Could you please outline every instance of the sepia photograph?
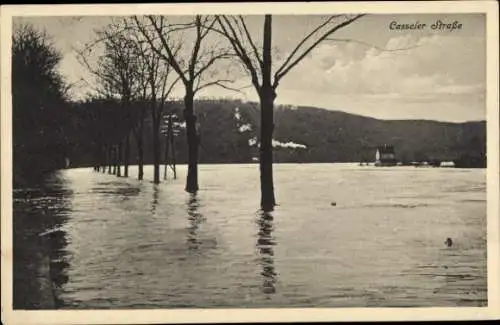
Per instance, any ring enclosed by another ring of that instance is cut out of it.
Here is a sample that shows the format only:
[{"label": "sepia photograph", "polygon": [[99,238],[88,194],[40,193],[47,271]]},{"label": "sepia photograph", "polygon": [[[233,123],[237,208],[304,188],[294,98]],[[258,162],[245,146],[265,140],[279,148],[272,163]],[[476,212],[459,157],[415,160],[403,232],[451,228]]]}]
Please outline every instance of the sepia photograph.
[{"label": "sepia photograph", "polygon": [[498,297],[499,195],[498,24],[498,4],[483,2],[474,4],[465,1],[460,5],[449,2],[429,3],[429,13],[412,3],[396,4],[243,4],[36,6],[2,6],[2,321],[7,324],[173,322],[377,320],[374,310],[387,319],[486,319],[499,316]]}]

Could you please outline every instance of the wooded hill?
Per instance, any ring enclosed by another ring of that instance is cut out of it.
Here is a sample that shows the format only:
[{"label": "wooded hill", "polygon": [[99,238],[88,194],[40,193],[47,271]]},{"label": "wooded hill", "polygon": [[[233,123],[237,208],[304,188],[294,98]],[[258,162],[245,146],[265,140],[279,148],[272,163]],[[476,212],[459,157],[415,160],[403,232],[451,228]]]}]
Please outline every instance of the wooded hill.
[{"label": "wooded hill", "polygon": [[[452,123],[422,120],[382,120],[335,111],[312,107],[293,107],[285,105],[276,107],[275,116],[275,162],[294,162],[301,163],[324,162],[347,162],[374,161],[376,147],[382,144],[393,144],[399,161],[454,160],[465,156],[476,157],[484,157],[486,145],[486,121],[459,123]],[[252,163],[252,157],[258,158],[258,149],[255,144],[258,138],[260,115],[258,104],[233,100],[197,100],[195,107],[200,122],[201,136],[200,163]],[[94,160],[93,151],[99,137],[111,137],[121,133],[118,104],[111,102],[106,103],[96,101],[72,104],[70,109],[71,123],[68,134],[71,149],[68,153],[73,166],[91,166]],[[144,140],[145,164],[152,163],[151,123],[148,112],[146,114]],[[187,159],[187,145],[182,129],[175,141],[178,163],[184,163]],[[182,102],[171,102],[166,105],[165,113],[172,112],[179,116],[182,123]],[[134,140],[131,136],[130,164],[135,164],[137,155]],[[145,109],[145,104],[135,103],[136,110]],[[96,114],[109,114],[106,118],[95,119]],[[166,145],[162,136],[162,149]]]}]

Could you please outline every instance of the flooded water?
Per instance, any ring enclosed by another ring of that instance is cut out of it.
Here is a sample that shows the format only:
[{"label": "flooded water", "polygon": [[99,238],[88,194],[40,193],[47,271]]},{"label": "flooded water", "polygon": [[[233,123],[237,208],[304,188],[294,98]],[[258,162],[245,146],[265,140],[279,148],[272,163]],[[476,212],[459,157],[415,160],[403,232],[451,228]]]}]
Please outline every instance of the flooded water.
[{"label": "flooded water", "polygon": [[[132,166],[129,180],[83,168],[60,171],[46,183],[46,187],[14,191],[14,213],[16,267],[17,305],[35,308],[51,308],[26,301],[38,297],[32,292],[38,285],[24,286],[22,277],[30,268],[42,278],[40,270],[48,267],[55,291],[54,307],[71,309],[94,308],[263,307],[359,307],[424,306],[485,306],[487,302],[486,266],[486,170],[399,167],[395,168],[360,167],[350,164],[277,164],[275,168],[276,197],[280,205],[270,215],[258,212],[259,190],[258,165],[200,165],[200,191],[195,197],[184,192],[185,166],[178,167],[178,180],[168,180],[158,185],[151,184],[152,168],[146,167],[144,182],[135,181],[136,171]],[[39,240],[49,244],[45,258]],[[447,247],[444,242],[447,237],[453,238],[453,246]]]}]

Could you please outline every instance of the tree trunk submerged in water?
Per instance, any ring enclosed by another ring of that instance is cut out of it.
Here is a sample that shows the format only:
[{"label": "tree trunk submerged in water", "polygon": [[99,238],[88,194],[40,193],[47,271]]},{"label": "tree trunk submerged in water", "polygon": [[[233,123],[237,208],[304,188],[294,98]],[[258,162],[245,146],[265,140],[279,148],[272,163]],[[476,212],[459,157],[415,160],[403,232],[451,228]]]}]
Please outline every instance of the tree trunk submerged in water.
[{"label": "tree trunk submerged in water", "polygon": [[274,125],[273,120],[274,97],[273,93],[267,94],[263,93],[261,97],[261,134],[260,157],[260,174],[261,196],[261,208],[265,211],[272,211],[276,204],[274,192],[273,171],[273,152],[272,141]]},{"label": "tree trunk submerged in water", "polygon": [[140,135],[138,141],[137,145],[138,147],[138,180],[143,180],[144,173],[143,169],[144,161],[144,157],[143,142],[142,135]]},{"label": "tree trunk submerged in water", "polygon": [[138,180],[143,180],[144,172],[143,165],[144,167],[144,158],[143,137],[143,122],[144,118],[145,117],[141,116],[141,120],[139,122],[138,129],[133,129],[133,134],[135,137],[137,148],[137,153],[138,175]]},{"label": "tree trunk submerged in water", "polygon": [[101,152],[101,167],[100,171],[104,173],[106,172],[107,162],[107,151],[108,153],[107,147],[108,146],[104,145]]},{"label": "tree trunk submerged in water", "polygon": [[117,151],[116,164],[117,173],[116,174],[117,177],[121,177],[121,173],[122,155],[122,144],[121,141],[118,145]]},{"label": "tree trunk submerged in water", "polygon": [[188,170],[185,191],[191,193],[195,193],[199,190],[198,181],[198,158],[199,136],[197,128],[197,118],[194,112],[194,93],[191,91],[187,91],[184,101],[185,107],[184,112],[184,117],[186,124],[186,137],[188,148]]},{"label": "tree trunk submerged in water", "polygon": [[[273,184],[273,174],[272,137],[274,129],[273,114],[273,108],[276,95],[276,90],[283,77],[302,61],[316,48],[330,36],[366,14],[344,15],[339,19],[335,16],[331,16],[307,34],[305,34],[295,48],[288,55],[283,58],[283,63],[272,72],[272,14],[265,14],[262,42],[262,52],[259,51],[247,29],[244,18],[240,17],[240,21],[225,15],[217,15],[216,20],[221,28],[220,32],[230,43],[235,55],[239,58],[245,69],[251,77],[251,81],[260,98],[261,110],[261,127],[260,170],[261,192],[261,206],[263,210],[271,210],[276,205]],[[246,46],[248,43],[252,47]]]},{"label": "tree trunk submerged in water", "polygon": [[153,153],[154,175],[154,183],[157,184],[160,182],[160,148],[160,132],[159,128],[160,124],[160,118],[154,116],[153,121]]},{"label": "tree trunk submerged in water", "polygon": [[[112,167],[114,166],[114,148],[111,144],[108,150],[108,174],[115,174],[116,168]],[[112,170],[114,169],[115,171]]]},{"label": "tree trunk submerged in water", "polygon": [[271,49],[272,41],[271,37],[272,33],[272,16],[266,14],[264,24],[263,47],[262,82],[262,86],[260,91],[261,117],[260,166],[261,198],[261,207],[263,211],[272,211],[276,205],[274,192],[273,177],[273,153],[272,140],[274,128],[274,118],[273,111],[276,94],[271,82],[271,72],[272,64]]},{"label": "tree trunk submerged in water", "polygon": [[129,135],[128,133],[125,139],[124,159],[124,177],[128,177],[129,164],[130,146],[130,142]]}]

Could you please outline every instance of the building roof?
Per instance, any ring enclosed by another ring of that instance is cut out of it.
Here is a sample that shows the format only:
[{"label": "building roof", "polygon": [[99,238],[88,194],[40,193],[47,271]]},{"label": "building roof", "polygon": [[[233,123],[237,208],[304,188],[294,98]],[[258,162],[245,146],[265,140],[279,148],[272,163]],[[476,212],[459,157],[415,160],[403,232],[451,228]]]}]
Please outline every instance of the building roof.
[{"label": "building roof", "polygon": [[394,154],[394,147],[392,145],[384,144],[384,145],[377,147],[377,150],[382,154]]}]

